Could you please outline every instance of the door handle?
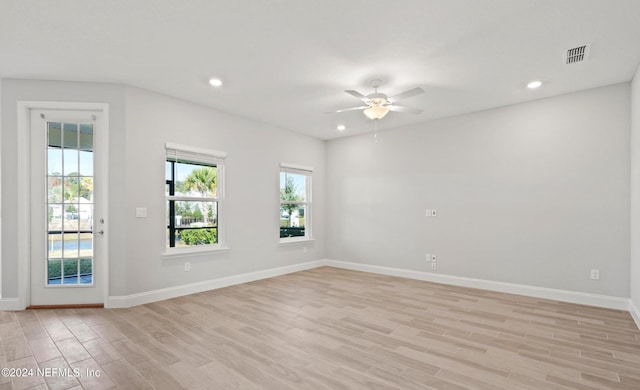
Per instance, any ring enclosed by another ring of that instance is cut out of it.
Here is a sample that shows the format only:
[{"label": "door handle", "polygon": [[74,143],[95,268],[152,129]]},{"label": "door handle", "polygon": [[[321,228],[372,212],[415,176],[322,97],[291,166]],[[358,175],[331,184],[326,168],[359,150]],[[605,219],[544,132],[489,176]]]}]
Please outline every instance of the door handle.
[{"label": "door handle", "polygon": [[99,233],[97,234],[104,235],[104,231],[102,230],[101,230],[96,233]]}]

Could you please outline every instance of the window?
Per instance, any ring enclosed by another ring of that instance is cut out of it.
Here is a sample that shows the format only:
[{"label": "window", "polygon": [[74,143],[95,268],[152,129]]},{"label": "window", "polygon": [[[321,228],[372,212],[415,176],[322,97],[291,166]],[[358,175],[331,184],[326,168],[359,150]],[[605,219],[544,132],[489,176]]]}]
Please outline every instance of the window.
[{"label": "window", "polygon": [[284,242],[300,240],[307,240],[311,238],[311,190],[312,168],[282,163],[280,173],[280,211],[279,215],[280,241]]},{"label": "window", "polygon": [[197,246],[222,246],[224,236],[221,227],[221,213],[223,209],[224,161],[226,154],[222,152],[202,149],[167,143],[165,168],[166,172],[165,187],[167,220],[166,225],[167,246],[168,250],[190,248]]}]

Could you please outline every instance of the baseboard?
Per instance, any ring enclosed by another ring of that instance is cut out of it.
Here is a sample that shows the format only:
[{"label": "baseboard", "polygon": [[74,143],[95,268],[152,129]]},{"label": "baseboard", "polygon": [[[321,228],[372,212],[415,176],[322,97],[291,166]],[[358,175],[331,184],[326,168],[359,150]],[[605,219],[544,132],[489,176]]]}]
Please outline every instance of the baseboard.
[{"label": "baseboard", "polygon": [[308,262],[235,275],[210,280],[194,283],[123,296],[109,296],[105,305],[106,308],[125,308],[182,296],[211,290],[278,276],[319,267],[325,265],[325,260],[317,260]]},{"label": "baseboard", "polygon": [[629,300],[629,311],[637,326],[640,330],[640,309],[634,304],[633,300]]},{"label": "baseboard", "polygon": [[25,309],[25,307],[20,301],[18,298],[4,298],[0,299],[0,311],[20,311]]},{"label": "baseboard", "polygon": [[[326,260],[324,264],[334,267],[381,274],[446,284],[528,296],[600,307],[622,310],[629,310],[629,299],[595,294],[578,292],[502,282],[471,278],[425,272],[365,264],[333,260]],[[638,316],[635,321],[638,322]]]},{"label": "baseboard", "polygon": [[67,304],[45,305],[31,305],[26,307],[26,310],[41,310],[64,309],[89,309],[104,308],[104,304],[100,303],[98,304]]}]

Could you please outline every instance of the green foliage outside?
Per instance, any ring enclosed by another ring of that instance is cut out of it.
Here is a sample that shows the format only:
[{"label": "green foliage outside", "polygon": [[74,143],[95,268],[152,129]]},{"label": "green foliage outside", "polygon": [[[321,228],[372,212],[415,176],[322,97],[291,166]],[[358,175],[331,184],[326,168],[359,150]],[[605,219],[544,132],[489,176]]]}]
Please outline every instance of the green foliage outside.
[{"label": "green foliage outside", "polygon": [[[180,187],[184,186],[185,189],[199,192],[204,197],[209,197],[216,192],[217,182],[216,167],[201,167],[203,168],[194,169],[185,179],[184,183],[176,183]],[[204,217],[203,219],[206,224],[212,216],[212,211],[209,206],[209,203],[201,202],[200,205],[200,217]],[[179,214],[176,209],[176,215],[188,216],[184,214]]]},{"label": "green foliage outside", "polygon": [[93,177],[79,177],[77,172],[72,173],[65,177],[64,182],[61,177],[55,177],[58,173],[55,171],[50,179],[49,197],[56,203],[60,202],[63,200],[68,201],[80,197],[91,201],[93,190]]},{"label": "green foliage outside", "polygon": [[[48,279],[62,278],[62,273],[61,260],[52,260],[48,262]],[[78,260],[74,259],[66,259],[64,262],[64,276],[67,277],[74,276],[78,276]],[[80,259],[80,275],[92,274],[92,263],[90,259]]]},{"label": "green foliage outside", "polygon": [[213,228],[206,229],[194,229],[182,230],[176,233],[176,238],[186,245],[197,245],[216,244],[218,240],[217,239],[217,229]]},{"label": "green foliage outside", "polygon": [[297,195],[297,188],[292,177],[286,175],[286,180],[284,188],[280,188],[280,192],[281,208],[287,212],[288,216],[288,222],[287,226],[291,226],[291,220],[293,212],[301,206],[289,203],[284,202],[295,202],[304,200],[302,196]]},{"label": "green foliage outside", "polygon": [[190,202],[175,202],[175,214],[183,217],[184,218],[191,218],[194,220],[203,220],[203,215],[200,207],[191,207],[192,203]]}]

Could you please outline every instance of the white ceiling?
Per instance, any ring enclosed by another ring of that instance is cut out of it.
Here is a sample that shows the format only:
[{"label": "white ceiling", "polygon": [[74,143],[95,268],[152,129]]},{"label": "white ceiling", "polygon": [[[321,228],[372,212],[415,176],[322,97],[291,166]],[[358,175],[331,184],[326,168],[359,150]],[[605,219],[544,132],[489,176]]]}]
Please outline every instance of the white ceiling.
[{"label": "white ceiling", "polygon": [[[640,0],[321,0],[183,0],[60,0],[54,1],[0,0],[0,77],[112,82],[134,85],[323,139],[372,131],[373,125],[360,111],[328,115],[324,112],[359,105],[359,101],[342,91],[350,88],[368,94],[367,80],[380,77],[387,82],[380,91],[392,95],[420,85],[427,93],[405,100],[403,104],[425,109],[421,115],[391,113],[380,121],[380,129],[385,129],[630,80],[640,62]],[[590,59],[582,64],[564,65],[563,54],[567,48],[586,43],[592,43]],[[536,91],[526,90],[527,81],[541,78],[546,84]],[[213,89],[206,82],[213,75],[225,80],[223,88]],[[335,127],[342,122],[348,129],[339,133]]]}]

